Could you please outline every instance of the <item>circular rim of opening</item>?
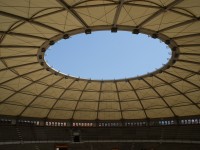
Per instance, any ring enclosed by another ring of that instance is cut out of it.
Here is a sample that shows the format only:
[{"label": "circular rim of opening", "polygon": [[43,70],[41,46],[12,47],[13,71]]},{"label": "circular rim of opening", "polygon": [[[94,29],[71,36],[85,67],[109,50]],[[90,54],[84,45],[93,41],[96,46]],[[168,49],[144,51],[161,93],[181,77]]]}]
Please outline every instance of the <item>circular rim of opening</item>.
[{"label": "circular rim of opening", "polygon": [[[37,53],[38,62],[39,62],[41,66],[43,66],[46,70],[51,72],[52,74],[62,76],[67,79],[70,78],[78,80],[96,81],[98,82],[103,81],[107,82],[120,81],[126,81],[136,79],[141,79],[144,77],[150,77],[154,75],[154,74],[161,73],[165,70],[169,68],[175,63],[179,55],[179,51],[178,46],[174,40],[170,38],[163,34],[158,33],[158,32],[147,29],[139,29],[128,26],[113,27],[111,26],[98,26],[96,27],[89,28],[87,29],[83,28],[69,31],[65,33],[57,35],[50,39],[44,42],[39,49]],[[64,39],[68,39],[71,35],[72,36],[83,33],[88,34],[92,34],[92,32],[97,31],[109,31],[113,32],[117,32],[118,30],[123,31],[128,31],[134,33],[132,34],[137,34],[142,33],[146,35],[150,36],[154,39],[158,39],[160,40],[170,48],[172,53],[170,58],[167,63],[158,69],[154,71],[139,76],[129,77],[131,78],[111,79],[97,79],[85,78],[81,78],[70,75],[60,72],[54,68],[48,65],[44,58],[46,50],[60,40]]]}]

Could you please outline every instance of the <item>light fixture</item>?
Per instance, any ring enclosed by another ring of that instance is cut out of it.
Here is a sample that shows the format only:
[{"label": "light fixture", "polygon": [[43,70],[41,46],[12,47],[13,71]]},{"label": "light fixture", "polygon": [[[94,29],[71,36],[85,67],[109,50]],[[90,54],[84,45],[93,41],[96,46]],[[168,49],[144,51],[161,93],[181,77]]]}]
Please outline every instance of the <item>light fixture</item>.
[{"label": "light fixture", "polygon": [[63,39],[68,39],[69,37],[68,33],[67,35],[66,33],[64,36],[63,34]]},{"label": "light fixture", "polygon": [[54,45],[55,43],[52,39],[49,43],[49,45]]},{"label": "light fixture", "polygon": [[151,37],[155,39],[159,37],[158,36],[157,34],[152,34]]},{"label": "light fixture", "polygon": [[135,29],[131,32],[134,34],[139,34],[139,29]]},{"label": "light fixture", "polygon": [[85,34],[91,34],[91,29],[86,29],[85,32]]},{"label": "light fixture", "polygon": [[112,33],[116,33],[118,29],[117,27],[112,27],[111,30]]},{"label": "light fixture", "polygon": [[165,44],[169,45],[170,44],[170,40],[166,40],[165,43]]}]

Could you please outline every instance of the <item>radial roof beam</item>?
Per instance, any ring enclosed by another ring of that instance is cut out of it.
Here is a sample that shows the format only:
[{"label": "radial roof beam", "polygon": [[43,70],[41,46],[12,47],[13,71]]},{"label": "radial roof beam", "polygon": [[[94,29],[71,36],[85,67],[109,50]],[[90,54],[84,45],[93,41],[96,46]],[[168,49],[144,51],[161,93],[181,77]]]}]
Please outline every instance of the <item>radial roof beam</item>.
[{"label": "radial roof beam", "polygon": [[184,45],[178,45],[178,47],[199,47],[200,45],[200,44],[188,44]]},{"label": "radial roof beam", "polygon": [[27,34],[19,33],[12,32],[0,31],[0,34],[15,35],[15,36],[26,37],[31,38],[45,40],[49,40],[47,38],[38,36],[31,35]]},{"label": "radial roof beam", "polygon": [[22,74],[10,79],[0,83],[0,85],[7,83],[18,78],[21,78],[22,76],[22,78],[27,75],[37,72],[38,72],[44,69],[45,68],[42,68],[29,72]]},{"label": "radial roof beam", "polygon": [[96,118],[98,121],[99,117],[99,111],[101,110],[99,110],[101,98],[102,90],[102,86],[103,82],[100,82],[100,86],[98,100],[97,113],[97,118]]},{"label": "radial roof beam", "polygon": [[159,10],[149,17],[142,22],[138,25],[138,28],[140,28],[144,25],[152,20],[156,17],[163,13],[164,12],[170,9],[176,5],[182,2],[184,0],[174,0],[173,2],[169,4],[165,7]]},{"label": "radial roof beam", "polygon": [[89,83],[89,82],[88,80],[83,89],[84,90],[82,90],[80,95],[78,99],[74,110],[73,109],[72,120],[74,119],[74,116],[77,110],[79,102],[81,101],[81,98],[84,92],[84,91]]},{"label": "radial roof beam", "polygon": [[171,67],[182,70],[193,73],[199,75],[200,73],[200,72],[196,72],[191,70],[180,67],[175,66],[171,66]]},{"label": "radial roof beam", "polygon": [[[31,106],[35,101],[38,97],[39,97],[50,88],[63,79],[65,78],[63,77],[61,77],[61,78],[57,80],[53,83],[50,85],[46,87],[48,88],[46,88],[42,91],[36,96],[35,97],[32,101],[31,99],[31,102],[20,112],[19,117],[22,116],[25,111],[30,107],[31,107]],[[33,81],[32,83],[26,86],[27,87],[31,85],[32,85]],[[19,90],[21,91],[26,88],[22,88],[22,89]],[[51,75],[52,74],[48,75],[47,76],[47,77]]]},{"label": "radial roof beam", "polygon": [[185,35],[181,36],[173,37],[173,39],[178,39],[187,38],[190,37],[188,38],[193,37],[198,37],[199,36],[200,38],[200,33],[196,33],[198,34],[193,34]]},{"label": "radial roof beam", "polygon": [[200,16],[199,18],[191,19],[177,24],[167,27],[163,29],[159,30],[159,32],[163,32],[169,30],[183,26],[188,24],[196,22],[200,20]]},{"label": "radial roof beam", "polygon": [[113,26],[116,27],[119,16],[124,3],[126,0],[121,0],[118,6],[117,7],[116,11],[113,22]]},{"label": "radial roof beam", "polygon": [[0,11],[0,15],[1,15],[12,18],[25,21],[25,22],[29,22],[36,25],[49,29],[55,31],[59,33],[63,33],[61,30],[57,29],[42,23],[35,21],[32,19],[25,18],[17,15],[5,12],[4,11]]},{"label": "radial roof beam", "polygon": [[74,9],[73,10],[71,6],[70,8],[70,4],[69,6],[64,0],[55,0],[68,11],[82,24],[85,28],[89,28],[89,27],[86,22],[82,19]]},{"label": "radial roof beam", "polygon": [[142,103],[142,102],[134,87],[130,81],[128,79],[128,82],[131,87],[139,102],[145,115],[146,119],[150,119],[149,118],[143,104]]},{"label": "radial roof beam", "polygon": [[175,60],[177,61],[184,62],[194,64],[200,65],[200,62],[192,61],[180,59]]},{"label": "radial roof beam", "polygon": [[31,55],[16,55],[12,56],[0,57],[0,59],[9,59],[18,58],[31,57],[36,57],[38,55],[34,54],[29,54]]},{"label": "radial roof beam", "polygon": [[171,112],[174,116],[175,118],[177,116],[174,111],[173,111],[171,107],[166,101],[163,97],[164,96],[161,96],[159,92],[148,82],[144,79],[142,79],[146,84],[150,86],[155,93],[161,98],[159,99],[163,99],[162,100],[165,104],[167,107],[168,108],[169,108]]},{"label": "radial roof beam", "polygon": [[54,108],[55,106],[61,98],[66,92],[74,83],[76,80],[73,80],[63,91],[60,95],[56,100],[55,102],[49,110],[47,114],[46,118],[48,118],[51,112]]},{"label": "radial roof beam", "polygon": [[0,72],[6,70],[16,68],[22,67],[35,64],[38,64],[38,62],[30,62],[32,63],[27,63],[25,64],[13,66],[4,68],[0,70]]},{"label": "radial roof beam", "polygon": [[19,45],[0,45],[0,48],[41,48],[38,46],[33,46]]},{"label": "radial roof beam", "polygon": [[117,92],[116,94],[117,94],[119,105],[121,117],[122,121],[124,119],[122,111],[121,100],[119,93],[119,89],[118,86],[116,82],[115,83],[114,81]]},{"label": "radial roof beam", "polygon": [[186,94],[182,92],[178,89],[172,84],[169,83],[165,80],[155,75],[154,76],[168,85],[174,89],[181,94],[186,98],[194,105],[200,110],[200,106],[187,96]]}]

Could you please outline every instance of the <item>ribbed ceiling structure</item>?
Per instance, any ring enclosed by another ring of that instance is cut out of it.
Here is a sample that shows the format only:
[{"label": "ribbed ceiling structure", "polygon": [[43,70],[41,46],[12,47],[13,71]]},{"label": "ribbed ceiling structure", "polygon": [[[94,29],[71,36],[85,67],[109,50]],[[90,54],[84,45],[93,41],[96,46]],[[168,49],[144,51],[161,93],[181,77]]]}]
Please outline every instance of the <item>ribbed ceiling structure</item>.
[{"label": "ribbed ceiling structure", "polygon": [[[160,118],[196,115],[200,115],[200,78],[199,74],[200,70],[200,0],[101,0],[18,0],[14,1],[6,0],[0,0],[0,115],[8,115],[22,117],[32,117],[56,119],[95,120],[110,120]],[[141,77],[114,81],[98,81],[79,79],[57,73],[47,66],[40,57],[43,57],[43,53],[48,47],[49,42],[56,41],[65,35],[71,35],[83,32],[87,29],[98,30],[107,30],[113,27],[116,27],[123,30],[132,30],[142,32],[164,40],[172,50],[173,58],[171,62],[158,71]]]}]

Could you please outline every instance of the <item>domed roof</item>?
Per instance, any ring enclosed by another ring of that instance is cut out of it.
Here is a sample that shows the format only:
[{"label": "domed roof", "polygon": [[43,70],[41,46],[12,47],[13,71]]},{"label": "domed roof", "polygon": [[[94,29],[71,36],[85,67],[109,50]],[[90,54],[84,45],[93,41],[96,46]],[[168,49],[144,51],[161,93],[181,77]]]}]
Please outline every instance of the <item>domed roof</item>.
[{"label": "domed roof", "polygon": [[[132,119],[159,118],[183,116],[200,115],[200,78],[199,74],[200,70],[200,0],[194,0],[121,0],[40,0],[28,1],[20,0],[16,1],[0,0],[0,115],[8,115],[22,117],[32,117],[56,119],[95,120],[109,120]],[[160,69],[144,76],[129,79],[101,81],[82,79],[64,75],[55,71],[46,64],[43,59],[45,50],[52,44],[63,38],[67,38],[72,35],[84,32],[88,33],[99,30],[109,30],[117,30],[115,29],[131,31],[136,34],[140,32],[162,40],[172,49],[172,58],[167,65]]]}]

